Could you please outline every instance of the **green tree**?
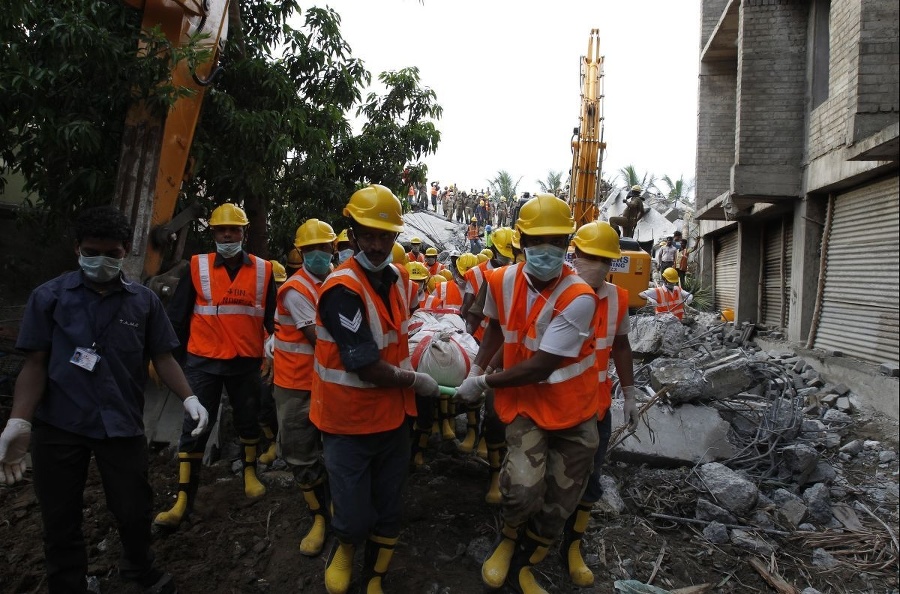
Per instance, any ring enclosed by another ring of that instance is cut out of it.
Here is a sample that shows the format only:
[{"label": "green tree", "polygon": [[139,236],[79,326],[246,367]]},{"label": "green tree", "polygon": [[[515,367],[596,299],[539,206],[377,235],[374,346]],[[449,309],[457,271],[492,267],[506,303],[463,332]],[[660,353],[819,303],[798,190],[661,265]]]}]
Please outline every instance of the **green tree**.
[{"label": "green tree", "polygon": [[[247,0],[232,4],[229,36],[219,61],[226,71],[208,91],[192,147],[193,175],[182,188],[181,204],[199,200],[210,207],[226,201],[242,202],[252,222],[250,249],[264,256],[271,246],[278,255],[289,242],[297,225],[311,215],[338,224],[344,202],[358,184],[377,181],[398,189],[404,166],[433,152],[441,139],[433,121],[442,115],[433,91],[421,88],[415,68],[380,75],[388,90],[383,97],[370,94],[364,104],[361,94],[372,78],[341,36],[339,15],[330,9],[310,8],[301,12],[298,1]],[[22,173],[33,199],[31,214],[42,219],[52,234],[80,207],[111,201],[127,107],[132,100],[143,99],[153,109],[166,109],[184,90],[167,85],[172,62],[181,58],[199,59],[192,47],[170,49],[160,35],[150,35],[146,55],[136,56],[141,14],[123,4],[96,0],[66,0],[38,5],[26,0],[9,0],[0,15],[0,184],[10,172]],[[356,109],[367,119],[359,136],[354,138],[347,115]]]},{"label": "green tree", "polygon": [[536,180],[542,192],[556,194],[562,189],[562,172],[553,171],[549,171],[545,180]]},{"label": "green tree", "polygon": [[504,196],[509,200],[516,194],[518,185],[521,181],[522,177],[513,182],[512,178],[508,172],[504,170],[499,170],[495,178],[487,180],[491,190],[490,192],[492,196]]},{"label": "green tree", "polygon": [[633,165],[629,164],[619,170],[617,177],[621,179],[625,185],[629,188],[635,185],[639,185],[645,191],[649,191],[651,188],[656,189],[655,183],[656,177],[651,173],[640,174]]},{"label": "green tree", "polygon": [[666,185],[667,189],[665,193],[668,204],[672,207],[677,207],[678,203],[691,203],[690,193],[693,189],[694,184],[693,180],[685,182],[683,174],[678,180],[674,181],[667,175],[662,176],[662,182]]}]

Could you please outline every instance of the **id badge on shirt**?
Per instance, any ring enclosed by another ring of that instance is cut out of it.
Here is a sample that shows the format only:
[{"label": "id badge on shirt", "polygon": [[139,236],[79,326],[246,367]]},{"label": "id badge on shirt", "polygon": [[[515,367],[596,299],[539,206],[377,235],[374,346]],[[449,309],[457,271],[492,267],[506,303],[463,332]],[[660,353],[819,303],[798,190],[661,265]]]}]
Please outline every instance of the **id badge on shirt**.
[{"label": "id badge on shirt", "polygon": [[81,347],[77,347],[70,359],[70,363],[82,368],[90,372],[94,371],[100,359],[100,357],[94,349]]}]

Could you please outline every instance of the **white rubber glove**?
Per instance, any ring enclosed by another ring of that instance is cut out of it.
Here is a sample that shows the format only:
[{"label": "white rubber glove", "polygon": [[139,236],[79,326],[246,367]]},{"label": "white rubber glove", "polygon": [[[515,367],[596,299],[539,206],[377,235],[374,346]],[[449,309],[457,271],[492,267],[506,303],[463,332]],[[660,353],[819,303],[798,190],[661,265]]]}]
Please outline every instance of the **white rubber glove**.
[{"label": "white rubber glove", "polygon": [[5,428],[0,436],[0,484],[12,485],[23,478],[26,465],[24,459],[29,447],[31,430],[31,423],[23,419],[17,418],[9,418]]},{"label": "white rubber glove", "polygon": [[188,415],[195,421],[197,421],[197,426],[190,434],[195,437],[203,433],[206,429],[208,424],[209,418],[208,412],[200,402],[196,395],[191,395],[183,401],[183,406]]},{"label": "white rubber glove", "polygon": [[410,387],[413,388],[416,394],[427,397],[440,397],[439,384],[430,375],[420,372],[414,372],[414,379]]},{"label": "white rubber glove", "polygon": [[636,402],[636,390],[634,386],[622,387],[624,398],[624,405],[623,410],[624,416],[624,420],[627,425],[629,430],[636,430],[639,420],[638,408]]},{"label": "white rubber glove", "polygon": [[489,387],[486,380],[486,375],[482,374],[473,376],[470,374],[456,390],[455,399],[467,404],[474,404],[480,400],[485,390]]},{"label": "white rubber glove", "polygon": [[269,336],[266,340],[264,344],[264,353],[266,358],[270,359],[274,359],[274,342],[275,338],[274,334]]}]

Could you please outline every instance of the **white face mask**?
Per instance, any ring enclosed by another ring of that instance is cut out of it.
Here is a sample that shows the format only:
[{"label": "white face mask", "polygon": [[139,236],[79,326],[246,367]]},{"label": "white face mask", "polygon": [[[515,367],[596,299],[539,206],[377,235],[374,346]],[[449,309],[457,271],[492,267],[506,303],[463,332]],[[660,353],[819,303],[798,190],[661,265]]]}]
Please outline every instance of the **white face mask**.
[{"label": "white face mask", "polygon": [[240,242],[218,243],[217,241],[216,246],[217,252],[224,258],[230,258],[239,254],[242,250],[242,243]]},{"label": "white face mask", "polygon": [[589,285],[596,290],[602,285],[608,275],[611,268],[611,262],[607,263],[602,261],[583,258],[576,258],[574,261],[575,268],[579,276]]}]

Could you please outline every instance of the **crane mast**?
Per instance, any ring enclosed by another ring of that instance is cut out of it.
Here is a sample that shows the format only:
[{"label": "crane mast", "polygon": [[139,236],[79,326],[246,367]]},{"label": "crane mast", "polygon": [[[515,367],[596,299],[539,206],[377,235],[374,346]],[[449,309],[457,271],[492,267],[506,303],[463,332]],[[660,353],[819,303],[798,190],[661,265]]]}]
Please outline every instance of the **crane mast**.
[{"label": "crane mast", "polygon": [[606,145],[603,141],[603,58],[600,54],[599,29],[591,29],[587,52],[581,59],[580,74],[582,87],[579,126],[574,129],[571,145],[572,155],[572,166],[570,172],[569,201],[577,227],[597,219],[602,165],[602,155]]}]

